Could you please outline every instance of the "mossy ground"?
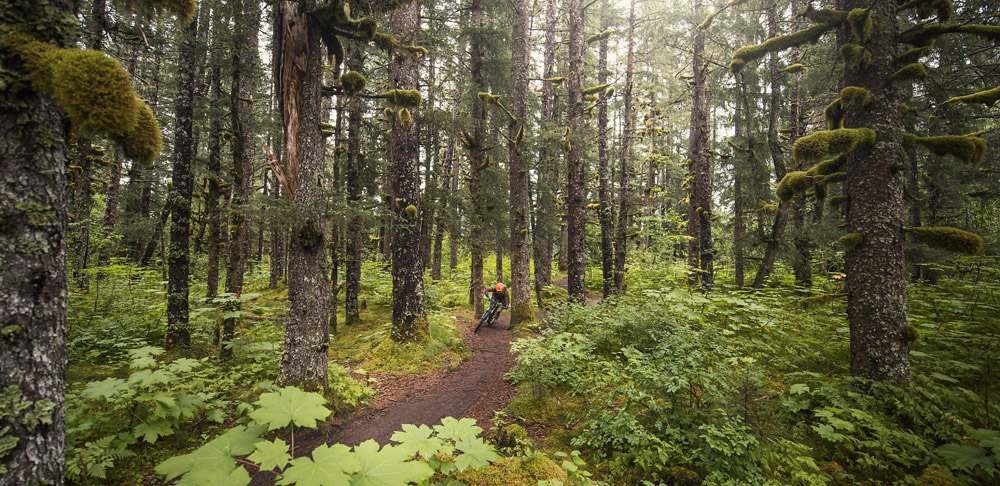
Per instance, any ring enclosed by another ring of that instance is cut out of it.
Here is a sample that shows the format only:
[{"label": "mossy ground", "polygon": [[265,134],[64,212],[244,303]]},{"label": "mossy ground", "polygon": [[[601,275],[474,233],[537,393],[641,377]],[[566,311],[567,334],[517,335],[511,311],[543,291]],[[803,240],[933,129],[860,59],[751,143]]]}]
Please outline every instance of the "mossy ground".
[{"label": "mossy ground", "polygon": [[566,481],[567,477],[566,473],[559,465],[549,458],[540,455],[525,457],[508,457],[502,458],[486,468],[465,471],[456,475],[459,480],[471,485],[482,486],[535,486],[541,481],[547,480]]}]

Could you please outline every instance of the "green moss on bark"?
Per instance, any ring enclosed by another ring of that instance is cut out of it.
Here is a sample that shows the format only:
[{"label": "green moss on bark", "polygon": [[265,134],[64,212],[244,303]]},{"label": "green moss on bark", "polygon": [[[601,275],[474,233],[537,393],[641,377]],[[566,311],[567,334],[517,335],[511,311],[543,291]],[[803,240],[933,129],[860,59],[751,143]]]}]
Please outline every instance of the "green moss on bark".
[{"label": "green moss on bark", "polygon": [[783,201],[788,201],[797,194],[805,191],[815,183],[815,178],[804,171],[793,171],[787,173],[780,181],[776,189],[777,196]]},{"label": "green moss on bark", "polygon": [[856,39],[861,42],[865,42],[871,37],[871,33],[873,26],[873,21],[868,9],[860,8],[855,8],[848,13],[847,20],[851,27],[852,32]]},{"label": "green moss on bark", "polygon": [[783,72],[787,73],[792,74],[798,73],[804,71],[807,67],[803,64],[799,63],[795,63],[788,66],[783,69]]},{"label": "green moss on bark", "polygon": [[398,107],[405,107],[412,108],[419,107],[422,101],[421,93],[417,90],[401,89],[393,89],[385,91],[380,94],[380,97],[385,99],[391,104]]},{"label": "green moss on bark", "polygon": [[871,52],[867,50],[864,46],[854,43],[848,43],[841,46],[840,52],[847,68],[858,69],[866,67],[872,62]]},{"label": "green moss on bark", "polygon": [[760,44],[742,47],[735,52],[730,67],[733,73],[739,72],[745,64],[759,59],[771,52],[776,52],[809,43],[815,43],[822,35],[836,27],[837,23],[820,23],[804,30],[789,34],[771,38]]},{"label": "green moss on bark", "polygon": [[851,232],[844,235],[840,237],[838,241],[847,249],[853,249],[858,247],[863,242],[864,238],[862,233],[855,232]]},{"label": "green moss on bark", "polygon": [[931,247],[957,253],[974,255],[979,253],[983,246],[983,239],[977,234],[957,228],[944,226],[925,226],[906,229],[908,233],[917,241]]},{"label": "green moss on bark", "polygon": [[867,128],[840,128],[840,129],[821,131],[799,138],[793,146],[793,157],[800,162],[809,162],[820,161],[835,156],[848,153],[861,148],[870,146],[875,143],[876,135],[874,130]]},{"label": "green moss on bark", "polygon": [[902,67],[890,76],[888,80],[894,83],[912,81],[925,78],[927,75],[927,71],[925,66],[917,61],[906,65]]},{"label": "green moss on bark", "polygon": [[158,157],[163,148],[161,127],[152,109],[146,103],[139,101],[140,106],[136,124],[134,129],[123,137],[120,143],[125,156],[137,161],[145,163],[150,163]]},{"label": "green moss on bark", "polygon": [[832,130],[842,128],[844,114],[841,102],[839,98],[834,100],[825,107],[824,113],[827,129]]},{"label": "green moss on bark", "polygon": [[872,96],[869,90],[863,87],[853,86],[849,86],[842,89],[840,95],[840,99],[841,105],[844,109],[854,111],[860,111],[867,107],[872,102]]},{"label": "green moss on bark", "polygon": [[974,135],[959,135],[917,136],[907,134],[904,138],[904,143],[909,144],[919,145],[929,150],[937,156],[950,156],[967,163],[977,163],[981,161],[985,153],[986,147],[986,140]]},{"label": "green moss on bark", "polygon": [[992,106],[1000,100],[1000,87],[981,91],[966,95],[953,97],[947,100],[946,103],[954,103],[958,102],[965,103],[978,103],[986,105],[988,107]]},{"label": "green moss on bark", "polygon": [[529,300],[518,304],[511,305],[510,318],[512,323],[525,323],[534,321],[536,317],[534,309]]}]

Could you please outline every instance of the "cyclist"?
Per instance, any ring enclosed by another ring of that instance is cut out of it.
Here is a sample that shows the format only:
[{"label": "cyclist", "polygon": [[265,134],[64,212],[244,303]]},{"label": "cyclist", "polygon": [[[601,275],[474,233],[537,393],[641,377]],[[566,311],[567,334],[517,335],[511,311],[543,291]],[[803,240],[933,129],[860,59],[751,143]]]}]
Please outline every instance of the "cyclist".
[{"label": "cyclist", "polygon": [[483,289],[484,295],[492,294],[491,298],[501,304],[503,309],[507,309],[509,304],[508,294],[506,287],[502,281],[498,280],[492,287],[486,287]]},{"label": "cyclist", "polygon": [[493,286],[483,288],[484,295],[489,295],[490,301],[489,306],[481,317],[477,326],[475,327],[474,332],[478,333],[479,329],[485,324],[489,327],[495,323],[503,309],[507,309],[509,300],[505,285],[499,279]]}]

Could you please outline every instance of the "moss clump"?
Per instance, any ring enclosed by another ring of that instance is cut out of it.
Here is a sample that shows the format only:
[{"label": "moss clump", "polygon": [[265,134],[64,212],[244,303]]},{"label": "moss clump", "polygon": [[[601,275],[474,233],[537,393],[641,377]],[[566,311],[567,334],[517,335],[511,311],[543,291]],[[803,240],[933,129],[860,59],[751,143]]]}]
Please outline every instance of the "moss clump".
[{"label": "moss clump", "polygon": [[851,27],[852,33],[859,42],[865,42],[870,38],[873,24],[869,9],[859,8],[855,8],[848,13],[847,20]]},{"label": "moss clump", "polygon": [[610,84],[605,84],[596,85],[588,87],[583,90],[583,94],[586,96],[592,95],[596,95],[606,91]]},{"label": "moss clump", "polygon": [[823,184],[843,182],[846,178],[847,172],[835,172],[830,174],[823,177],[822,182]]},{"label": "moss clump", "polygon": [[837,23],[821,23],[798,32],[771,38],[761,44],[742,47],[735,52],[729,68],[734,73],[738,73],[746,63],[759,59],[771,52],[775,52],[809,43],[815,43],[822,35],[836,27]]},{"label": "moss clump", "polygon": [[499,106],[500,102],[500,96],[487,92],[480,92],[476,94],[483,103],[497,105]]},{"label": "moss clump", "polygon": [[810,3],[805,11],[800,16],[808,19],[815,23],[827,23],[836,25],[848,20],[849,12],[844,10],[822,9],[816,9]]},{"label": "moss clump", "polygon": [[979,24],[935,23],[928,23],[915,26],[900,34],[900,41],[907,44],[918,46],[929,46],[936,38],[946,34],[957,33],[964,33],[979,36],[991,40],[1000,40],[1000,26]]},{"label": "moss clump", "polygon": [[367,80],[364,75],[357,71],[349,70],[340,77],[341,86],[342,86],[344,94],[348,96],[353,96],[364,90]]},{"label": "moss clump", "polygon": [[906,229],[908,233],[917,241],[931,247],[953,252],[973,255],[979,253],[983,246],[983,239],[977,234],[957,228],[942,226],[926,226]]},{"label": "moss clump", "polygon": [[843,59],[844,59],[846,67],[854,69],[860,69],[869,65],[872,61],[871,51],[869,51],[862,45],[853,43],[843,44],[840,51]]},{"label": "moss clump", "polygon": [[846,249],[852,249],[856,248],[863,242],[864,238],[862,233],[855,232],[851,232],[841,236],[838,240]]},{"label": "moss clump", "polygon": [[779,183],[776,189],[777,196],[783,201],[788,201],[797,194],[805,191],[814,184],[815,179],[805,171],[793,171],[786,174]]},{"label": "moss clump", "polygon": [[598,42],[609,38],[616,33],[616,29],[607,29],[603,31],[591,36],[586,39],[586,41],[589,45],[589,43]]},{"label": "moss clump", "polygon": [[842,156],[828,159],[818,163],[808,170],[809,175],[818,176],[825,176],[840,171],[846,161],[846,157]]},{"label": "moss clump", "polygon": [[861,111],[871,103],[872,97],[870,91],[863,87],[853,86],[849,86],[842,89],[840,95],[841,106],[846,110],[857,111]]},{"label": "moss clump", "polygon": [[556,84],[560,84],[564,82],[566,78],[559,76],[553,76],[555,77],[551,77],[543,78],[543,81]]},{"label": "moss clump", "polygon": [[146,103],[140,101],[137,122],[133,130],[122,138],[120,144],[126,157],[145,163],[150,163],[158,157],[163,148],[161,127],[152,110]]},{"label": "moss clump", "polygon": [[904,144],[913,144],[922,146],[939,156],[952,156],[961,161],[968,163],[977,163],[982,160],[986,149],[986,141],[978,136],[971,135],[951,135],[929,136],[920,137],[907,134],[904,137]]},{"label": "moss clump", "polygon": [[412,108],[419,107],[422,101],[422,97],[419,90],[401,89],[391,89],[383,92],[378,96],[385,99],[391,104],[398,107],[405,107]]},{"label": "moss clump", "polygon": [[958,486],[961,484],[953,475],[949,469],[937,464],[932,464],[926,467],[917,480],[918,483],[924,486]]},{"label": "moss clump", "polygon": [[907,324],[904,328],[904,338],[907,343],[913,343],[919,340],[919,332],[913,325]]},{"label": "moss clump", "polygon": [[401,125],[404,129],[409,130],[413,123],[413,118],[411,113],[409,109],[405,107],[401,107],[397,113],[397,117]]},{"label": "moss clump", "polygon": [[807,67],[803,64],[799,63],[795,63],[788,66],[783,69],[783,72],[787,73],[792,74],[798,73],[804,71]]},{"label": "moss clump", "polygon": [[820,131],[807,136],[800,137],[793,146],[793,157],[800,162],[820,161],[836,155],[845,154],[860,148],[872,146],[875,142],[876,136],[874,130],[867,128],[841,128],[833,130]]},{"label": "moss clump", "polygon": [[930,55],[932,49],[928,46],[923,46],[919,47],[913,47],[907,50],[895,59],[895,63],[898,65],[905,65],[917,62],[922,58]]},{"label": "moss clump", "polygon": [[488,467],[475,470],[467,470],[456,474],[455,478],[467,484],[482,486],[536,486],[539,481],[554,480],[562,482],[567,481],[567,476],[560,466],[550,459],[541,455],[535,455],[527,457],[513,457],[501,458]]},{"label": "moss clump", "polygon": [[965,103],[980,103],[990,107],[1000,101],[1000,86],[992,89],[977,92],[966,95],[954,97],[947,100],[946,103],[954,103],[958,102]]},{"label": "moss clump", "polygon": [[903,66],[889,77],[889,81],[894,83],[899,82],[911,81],[925,78],[927,75],[927,71],[925,66],[917,61]]},{"label": "moss clump", "polygon": [[522,454],[532,447],[532,443],[526,430],[520,425],[511,423],[503,426],[498,429],[494,435],[493,442],[501,452],[509,455]]},{"label": "moss clump", "polygon": [[411,204],[407,206],[406,206],[404,210],[405,213],[408,218],[411,219],[415,218],[417,214],[417,209],[415,205]]},{"label": "moss clump", "polygon": [[824,113],[827,129],[832,130],[838,129],[843,127],[843,120],[844,114],[841,102],[839,98],[834,100],[824,108]]}]

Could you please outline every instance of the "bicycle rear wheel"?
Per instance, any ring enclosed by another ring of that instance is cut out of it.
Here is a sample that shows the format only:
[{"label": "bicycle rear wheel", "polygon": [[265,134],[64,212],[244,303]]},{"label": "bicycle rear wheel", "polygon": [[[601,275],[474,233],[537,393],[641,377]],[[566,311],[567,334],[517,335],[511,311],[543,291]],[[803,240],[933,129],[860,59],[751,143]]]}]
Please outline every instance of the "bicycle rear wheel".
[{"label": "bicycle rear wheel", "polygon": [[488,320],[492,310],[492,306],[485,311],[481,317],[474,330],[474,333],[478,333],[480,329]]}]

